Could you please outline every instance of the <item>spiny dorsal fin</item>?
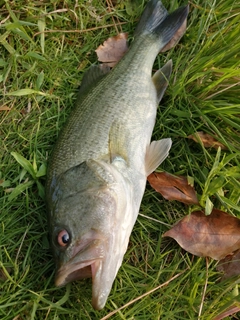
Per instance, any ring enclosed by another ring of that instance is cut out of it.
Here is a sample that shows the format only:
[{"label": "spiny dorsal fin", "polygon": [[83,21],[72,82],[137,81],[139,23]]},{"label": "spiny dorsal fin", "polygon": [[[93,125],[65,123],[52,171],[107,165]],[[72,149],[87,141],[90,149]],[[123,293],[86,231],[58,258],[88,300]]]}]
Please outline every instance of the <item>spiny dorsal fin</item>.
[{"label": "spiny dorsal fin", "polygon": [[104,64],[100,64],[102,65],[95,65],[91,66],[89,70],[85,72],[83,77],[79,92],[81,95],[89,91],[90,88],[94,85],[108,73],[110,72],[110,67]]},{"label": "spiny dorsal fin", "polygon": [[172,71],[172,60],[169,60],[166,64],[153,75],[152,80],[155,86],[157,91],[157,95],[158,103],[160,102],[168,85],[170,76]]},{"label": "spiny dorsal fin", "polygon": [[172,144],[172,140],[169,138],[165,138],[167,139],[163,139],[156,141],[152,141],[150,145],[148,147],[146,152],[145,161],[146,176],[147,176],[153,172],[165,159],[168,155]]}]

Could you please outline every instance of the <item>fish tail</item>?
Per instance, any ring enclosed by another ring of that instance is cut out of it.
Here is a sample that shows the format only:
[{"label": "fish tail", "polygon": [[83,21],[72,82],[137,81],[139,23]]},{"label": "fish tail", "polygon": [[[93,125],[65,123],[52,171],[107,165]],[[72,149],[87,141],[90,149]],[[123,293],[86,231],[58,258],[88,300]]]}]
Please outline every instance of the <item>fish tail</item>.
[{"label": "fish tail", "polygon": [[135,32],[135,37],[148,34],[150,36],[154,39],[154,41],[158,40],[159,46],[159,51],[172,39],[175,34],[183,24],[187,17],[189,8],[187,4],[187,6],[181,7],[176,10],[170,14],[159,0],[150,0],[147,5],[139,22]]}]

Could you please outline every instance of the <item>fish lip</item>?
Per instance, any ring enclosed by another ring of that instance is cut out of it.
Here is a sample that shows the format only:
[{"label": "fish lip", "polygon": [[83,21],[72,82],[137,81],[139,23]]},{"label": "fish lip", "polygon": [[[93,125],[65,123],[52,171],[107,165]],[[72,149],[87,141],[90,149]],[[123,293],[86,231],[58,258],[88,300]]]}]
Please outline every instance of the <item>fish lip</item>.
[{"label": "fish lip", "polygon": [[[84,263],[78,264],[76,263],[72,265],[68,264],[65,266],[60,268],[57,272],[55,278],[55,286],[60,287],[64,286],[70,282],[80,280],[86,278],[92,277],[92,270],[91,266],[96,262],[94,261],[87,261]],[[70,268],[66,268],[70,266]]]},{"label": "fish lip", "polygon": [[[104,306],[106,302],[111,286],[106,290],[104,289],[105,285],[105,282],[102,282],[102,274],[104,269],[105,259],[107,258],[108,252],[106,249],[106,242],[102,239],[96,239],[89,241],[83,241],[86,243],[84,245],[82,244],[77,247],[76,254],[67,262],[60,267],[57,272],[55,278],[55,285],[59,287],[63,286],[73,281],[91,277],[92,279],[92,304],[93,308],[97,310],[101,310]],[[86,258],[90,255],[89,259]]]},{"label": "fish lip", "polygon": [[[85,241],[79,245],[74,248],[73,253],[73,257],[66,263],[59,267],[55,276],[55,285],[58,287],[66,285],[68,283],[73,281],[91,277],[94,279],[98,269],[104,256],[103,243],[102,239],[92,239],[89,241]],[[90,258],[87,258],[88,255],[90,255]],[[84,259],[84,255],[86,258]]]}]

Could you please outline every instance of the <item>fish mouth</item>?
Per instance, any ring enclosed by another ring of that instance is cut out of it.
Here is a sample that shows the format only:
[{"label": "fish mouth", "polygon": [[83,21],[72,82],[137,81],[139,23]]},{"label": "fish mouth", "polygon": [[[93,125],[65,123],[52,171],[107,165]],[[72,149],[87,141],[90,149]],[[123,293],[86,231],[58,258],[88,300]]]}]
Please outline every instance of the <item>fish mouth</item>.
[{"label": "fish mouth", "polygon": [[80,280],[86,278],[94,278],[95,272],[96,274],[97,265],[98,265],[100,261],[96,260],[92,261],[87,261],[84,263],[78,263],[80,264],[75,263],[72,265],[69,263],[63,267],[62,267],[58,270],[56,275],[55,278],[55,285],[58,287],[64,286],[70,282]]},{"label": "fish mouth", "polygon": [[63,286],[72,281],[79,280],[90,277],[94,278],[97,270],[104,256],[103,251],[103,245],[102,240],[95,239],[80,245],[76,245],[73,250],[73,257],[66,263],[61,266],[57,271],[55,278],[55,286]]},{"label": "fish mouth", "polygon": [[55,285],[58,287],[64,286],[70,282],[87,278],[92,278],[92,304],[95,309],[98,310],[102,309],[104,303],[100,301],[102,296],[103,295],[99,293],[103,290],[104,285],[101,280],[101,275],[105,250],[104,249],[104,241],[99,239],[95,240],[91,240],[90,242],[83,245],[76,246],[73,251],[75,254],[69,261],[61,266],[57,271],[55,278]]}]

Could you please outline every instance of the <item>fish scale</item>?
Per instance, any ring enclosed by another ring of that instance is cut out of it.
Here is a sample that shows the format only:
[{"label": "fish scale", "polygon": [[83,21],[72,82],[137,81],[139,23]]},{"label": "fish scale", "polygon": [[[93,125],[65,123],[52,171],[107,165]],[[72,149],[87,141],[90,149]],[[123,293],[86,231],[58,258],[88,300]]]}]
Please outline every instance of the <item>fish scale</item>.
[{"label": "fish scale", "polygon": [[[78,101],[73,113],[70,117],[60,136],[61,145],[56,147],[53,155],[55,171],[57,170],[56,174],[60,174],[69,168],[90,158],[95,158],[108,153],[108,132],[111,125],[114,120],[120,120],[130,127],[129,132],[134,136],[139,135],[138,132],[134,132],[130,129],[137,128],[139,131],[146,122],[146,117],[149,112],[152,116],[156,111],[156,91],[151,81],[151,68],[156,55],[152,53],[157,51],[147,47],[143,47],[143,41],[141,38],[130,52],[132,59],[125,59],[120,62],[116,69],[109,73],[92,91],[87,97],[85,101]],[[119,75],[118,69],[129,71],[127,77],[122,73]],[[151,50],[151,59],[145,60],[141,58],[147,55]],[[151,132],[155,121],[154,116],[151,125],[146,124]],[[109,83],[115,84],[110,90]],[[87,141],[88,145],[86,149],[83,145]],[[84,108],[78,108],[78,105],[85,106]],[[135,55],[134,63],[131,62]],[[147,137],[150,134],[146,133]],[[71,152],[74,151],[74,156]]]},{"label": "fish scale", "polygon": [[150,142],[157,111],[157,106],[167,87],[172,68],[172,61],[167,62],[152,78],[152,67],[157,54],[174,36],[185,21],[188,13],[188,7],[179,8],[170,15],[159,0],[150,0],[145,9],[135,32],[134,39],[127,53],[111,71],[100,66],[93,66],[84,75],[76,104],[60,134],[49,161],[46,188],[46,198],[51,245],[57,266],[55,285],[61,286],[84,277],[92,276],[92,305],[96,310],[104,307],[127,248],[132,229],[137,218],[146,183],[147,175],[154,171],[168,155],[171,144],[170,138]]}]

